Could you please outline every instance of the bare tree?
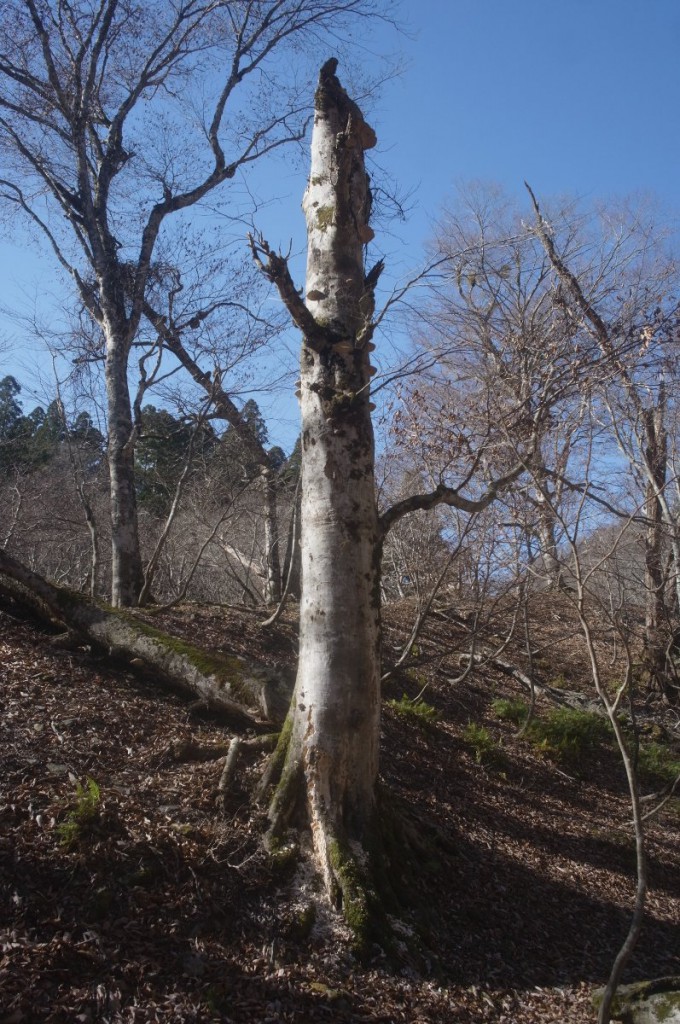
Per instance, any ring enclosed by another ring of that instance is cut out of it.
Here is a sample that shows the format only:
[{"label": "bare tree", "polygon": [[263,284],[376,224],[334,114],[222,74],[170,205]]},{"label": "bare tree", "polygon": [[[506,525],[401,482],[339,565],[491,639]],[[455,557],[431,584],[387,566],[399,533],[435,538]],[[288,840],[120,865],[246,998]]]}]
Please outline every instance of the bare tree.
[{"label": "bare tree", "polygon": [[680,564],[680,541],[669,472],[668,403],[667,376],[677,371],[678,310],[675,263],[662,252],[652,229],[635,218],[616,232],[603,261],[582,267],[561,250],[554,228],[544,216],[531,189],[527,185],[536,215],[535,230],[562,290],[562,299],[569,318],[590,334],[596,349],[599,372],[599,389],[609,416],[609,427],[640,485],[645,525],[646,644],[650,675],[667,698],[675,703],[678,695],[672,671],[670,679],[666,663],[669,638],[669,613],[666,601],[667,580],[663,565],[664,547],[672,552],[674,565]]},{"label": "bare tree", "polygon": [[[601,706],[609,721],[624,768],[630,803],[636,854],[636,883],[632,914],[628,932],[614,960],[599,1009],[598,1024],[609,1024],[614,996],[624,970],[632,955],[641,932],[649,883],[644,818],[641,799],[638,757],[639,737],[633,667],[633,644],[625,613],[625,602],[614,596],[615,590],[602,586],[602,576],[608,576],[613,564],[612,557],[634,527],[634,515],[623,516],[615,528],[609,532],[608,542],[597,558],[590,557],[579,536],[588,513],[589,500],[587,488],[582,491],[573,521],[567,521],[555,505],[554,512],[561,524],[565,541],[562,554],[570,583],[566,597],[575,610],[594,688]],[[600,640],[605,636],[609,642],[609,649],[618,652],[615,661],[605,666]],[[586,460],[585,474],[588,479],[593,469],[591,447]],[[613,667],[617,677],[613,686],[611,677]]]},{"label": "bare tree", "polygon": [[3,5],[3,41],[0,47],[0,142],[3,160],[0,181],[1,199],[24,214],[45,240],[104,335],[112,530],[112,604],[135,605],[143,583],[133,470],[133,421],[128,385],[128,362],[144,311],[144,303],[157,252],[172,234],[173,247],[180,248],[185,213],[254,162],[273,150],[303,138],[307,113],[286,70],[288,55],[315,48],[326,28],[340,29],[349,19],[385,13],[385,5],[368,0],[271,0],[267,3],[190,0],[142,4],[135,0],[76,0],[7,0]]},{"label": "bare tree", "polygon": [[[526,508],[521,517],[536,549],[535,572],[541,570],[549,586],[559,587],[558,524],[550,509],[564,496],[561,480],[577,453],[583,418],[582,387],[591,368],[592,344],[564,312],[549,259],[515,204],[496,187],[476,184],[461,191],[456,204],[442,213],[432,247],[439,263],[430,283],[430,298],[414,316],[413,330],[418,348],[437,355],[430,369],[406,385],[408,403],[397,408],[396,440],[419,449],[418,457],[432,475],[443,470],[464,476],[476,463],[500,468],[515,461],[528,442],[538,448],[533,463],[557,471],[528,481],[521,494]],[[578,222],[567,219],[563,242],[568,252],[579,251]]]},{"label": "bare tree", "polygon": [[[279,545],[277,464],[275,459],[253,430],[229,392],[226,381],[229,367],[225,365],[224,345],[212,349],[213,365],[208,371],[201,367],[198,353],[192,354],[185,339],[187,335],[200,326],[213,314],[232,304],[218,301],[211,307],[197,309],[192,307],[183,316],[177,314],[173,302],[169,302],[166,312],[162,313],[147,299],[144,304],[144,314],[158,333],[158,342],[168,350],[208,397],[214,417],[224,419],[234,430],[242,446],[245,457],[257,467],[262,480],[263,512],[265,531],[265,600],[268,605],[280,601],[282,584]],[[277,329],[275,324],[256,318],[262,330],[258,338],[259,343]],[[242,307],[247,322],[255,318],[251,308]]]}]

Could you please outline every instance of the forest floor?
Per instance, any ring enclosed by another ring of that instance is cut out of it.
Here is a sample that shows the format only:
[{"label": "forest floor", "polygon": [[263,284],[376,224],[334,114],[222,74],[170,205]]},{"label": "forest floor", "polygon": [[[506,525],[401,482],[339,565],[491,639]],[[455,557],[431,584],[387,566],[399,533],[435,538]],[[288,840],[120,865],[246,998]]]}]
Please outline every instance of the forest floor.
[{"label": "forest floor", "polygon": [[[497,699],[525,696],[514,679],[485,667],[456,682],[466,632],[460,620],[444,616],[429,621],[408,669],[386,685],[381,786],[429,845],[432,854],[403,872],[396,946],[389,955],[377,944],[362,963],[353,954],[350,936],[330,914],[313,917],[298,873],[272,865],[261,850],[262,818],[248,799],[262,759],[244,766],[224,810],[215,806],[223,761],[186,759],[228,739],[227,729],[128,669],[86,649],[64,650],[37,624],[0,610],[0,1024],[51,1022],[351,1022],[579,1024],[594,1020],[591,992],[604,983],[629,923],[635,888],[635,857],[623,769],[609,743],[561,751],[517,735],[517,727],[499,716]],[[644,930],[626,980],[680,973],[680,801],[671,800],[649,826],[650,892]],[[187,607],[161,616],[163,626],[219,650],[250,653],[275,663],[295,659],[295,616],[264,632],[253,612]],[[541,600],[534,628],[538,680],[588,691],[587,663],[565,609],[556,600]],[[404,603],[385,611],[387,664],[409,632],[413,610]],[[677,716],[659,712],[644,723],[649,735],[678,743]],[[420,715],[407,704],[427,683]],[[540,698],[537,713],[547,715],[552,705]],[[521,663],[511,644],[502,657]]]}]

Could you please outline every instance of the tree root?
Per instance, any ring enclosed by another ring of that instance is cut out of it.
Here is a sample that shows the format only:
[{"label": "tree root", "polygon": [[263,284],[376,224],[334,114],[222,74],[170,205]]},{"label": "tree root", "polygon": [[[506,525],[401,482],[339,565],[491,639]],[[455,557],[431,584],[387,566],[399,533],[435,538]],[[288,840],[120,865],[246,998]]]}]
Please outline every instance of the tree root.
[{"label": "tree root", "polygon": [[269,796],[273,787],[279,785],[283,772],[289,748],[292,731],[292,716],[290,710],[277,737],[275,749],[265,768],[256,792],[256,797],[259,803],[264,803]]},{"label": "tree root", "polygon": [[193,762],[206,762],[219,759],[227,754],[230,744],[220,743],[205,744],[197,740],[193,735],[186,739],[174,740],[169,744],[166,751],[173,760],[180,763]]},{"label": "tree root", "polygon": [[[346,836],[342,827],[329,817],[325,805],[307,779],[301,763],[288,758],[292,730],[285,726],[258,788],[260,799],[268,799],[269,827],[263,838],[265,848],[275,864],[287,866],[300,856],[309,861],[322,880],[325,894],[332,908],[342,917],[352,933],[354,953],[362,960],[374,953],[376,944],[390,957],[404,960],[404,935],[411,935],[411,929],[405,927],[397,937],[388,916],[416,908],[408,906],[408,895],[416,890],[416,880],[424,868],[437,862],[436,846],[441,857],[445,839],[398,810],[394,802],[382,795],[362,835]],[[414,932],[406,950],[409,962],[424,959]]]},{"label": "tree root", "polygon": [[419,914],[419,906],[410,897],[419,890],[417,883],[424,870],[438,870],[442,861],[453,852],[450,840],[416,816],[415,812],[380,791],[371,818],[351,834],[347,834],[342,823],[331,817],[311,767],[306,771],[301,759],[292,756],[293,716],[290,712],[257,788],[258,800],[267,806],[269,825],[262,842],[273,863],[287,867],[302,855],[320,876],[329,903],[351,929],[355,954],[361,959],[374,954],[376,944],[392,959],[424,967],[435,957],[423,948],[415,931],[399,923],[396,932],[388,915],[398,918],[405,912]]},{"label": "tree root", "polygon": [[[226,748],[226,755],[223,768],[218,785],[216,803],[221,812],[226,813],[228,799],[241,757],[244,750],[257,753],[273,749],[278,739],[277,733],[260,736],[256,736],[245,740],[238,736],[234,736]],[[225,751],[225,745],[220,745],[223,754]]]},{"label": "tree root", "polygon": [[223,812],[226,812],[226,805],[232,781],[235,774],[240,752],[241,741],[238,736],[234,736],[231,740],[218,785],[217,796],[217,802]]},{"label": "tree root", "polygon": [[374,885],[371,858],[361,849],[357,850],[355,844],[341,841],[329,830],[324,843],[329,858],[328,869],[331,901],[352,932],[354,951],[361,960],[368,955],[374,943],[383,946],[391,943],[388,933],[386,916]]}]

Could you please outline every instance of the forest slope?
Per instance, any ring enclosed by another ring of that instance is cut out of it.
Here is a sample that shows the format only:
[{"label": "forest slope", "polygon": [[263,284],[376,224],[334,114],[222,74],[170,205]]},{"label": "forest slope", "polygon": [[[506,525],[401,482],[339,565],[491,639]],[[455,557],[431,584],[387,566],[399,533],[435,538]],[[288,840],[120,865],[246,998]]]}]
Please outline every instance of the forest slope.
[{"label": "forest slope", "polygon": [[[525,697],[516,681],[488,666],[455,683],[466,629],[455,616],[430,620],[409,669],[386,686],[382,761],[384,786],[429,852],[420,863],[393,864],[403,906],[390,959],[378,945],[364,964],[355,960],[347,931],[322,915],[312,920],[312,883],[266,861],[258,842],[262,823],[249,805],[248,784],[259,766],[254,762],[239,776],[222,813],[215,801],[223,761],[209,758],[211,744],[224,754],[226,728],[118,664],[81,648],[61,649],[47,631],[7,610],[0,612],[0,662],[3,668],[0,762],[0,1022],[275,1022],[279,1021],[546,1022],[593,1020],[590,992],[603,982],[627,929],[634,892],[634,851],[622,769],[610,744],[598,734],[578,748],[540,734],[521,740],[498,700]],[[680,803],[672,800],[649,828],[651,890],[643,936],[625,980],[680,972]],[[251,612],[186,607],[163,616],[162,626],[229,653],[253,653],[274,664],[294,660],[296,643],[293,616],[265,634]],[[534,626],[540,681],[587,689],[586,664],[570,631],[567,609],[543,600]],[[649,739],[648,789],[662,786],[661,752],[678,740],[668,715],[664,722],[644,722]],[[404,605],[386,610],[386,662],[408,635],[412,609]],[[415,697],[428,684],[418,715],[401,696]],[[554,705],[540,698],[537,709],[544,719]],[[520,659],[510,646],[503,658]]]}]

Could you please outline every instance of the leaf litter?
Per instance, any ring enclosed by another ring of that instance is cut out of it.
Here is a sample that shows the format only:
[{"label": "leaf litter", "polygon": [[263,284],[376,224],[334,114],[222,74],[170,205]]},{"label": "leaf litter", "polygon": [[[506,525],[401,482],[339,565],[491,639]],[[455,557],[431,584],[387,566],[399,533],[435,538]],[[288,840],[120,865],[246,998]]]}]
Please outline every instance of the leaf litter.
[{"label": "leaf litter", "polygon": [[[229,738],[223,727],[192,712],[188,704],[85,649],[60,650],[37,625],[0,612],[1,711],[0,778],[0,1024],[88,1022],[267,1022],[301,1021],[579,1024],[592,1021],[591,990],[603,983],[627,928],[634,889],[634,862],[625,789],[615,761],[605,760],[586,774],[561,772],[492,715],[490,704],[497,695],[516,696],[512,681],[484,669],[453,690],[446,679],[457,674],[453,658],[427,659],[428,652],[452,650],[452,625],[432,621],[423,634],[415,693],[427,677],[427,696],[440,714],[426,730],[385,709],[382,783],[415,821],[438,836],[432,857],[409,873],[396,930],[397,961],[378,946],[365,964],[354,959],[349,933],[330,910],[312,915],[318,886],[311,872],[278,870],[261,851],[262,813],[251,808],[248,791],[260,765],[247,767],[230,794],[227,817],[215,807],[221,760],[177,761],[172,745],[220,746]],[[628,979],[680,972],[680,813],[674,804],[649,828],[651,890],[643,935]],[[295,628],[290,618],[262,637],[256,617],[244,610],[174,609],[161,626],[201,637],[206,645],[283,662],[295,657]],[[463,740],[465,725],[473,720],[488,727],[506,754],[501,768],[479,764]],[[411,609],[386,610],[387,648],[409,634]],[[90,778],[98,788],[89,813],[77,811]],[[409,674],[397,677],[386,697],[403,695]],[[63,843],[63,822],[75,821],[75,840]],[[407,940],[416,932],[418,951]]]}]

